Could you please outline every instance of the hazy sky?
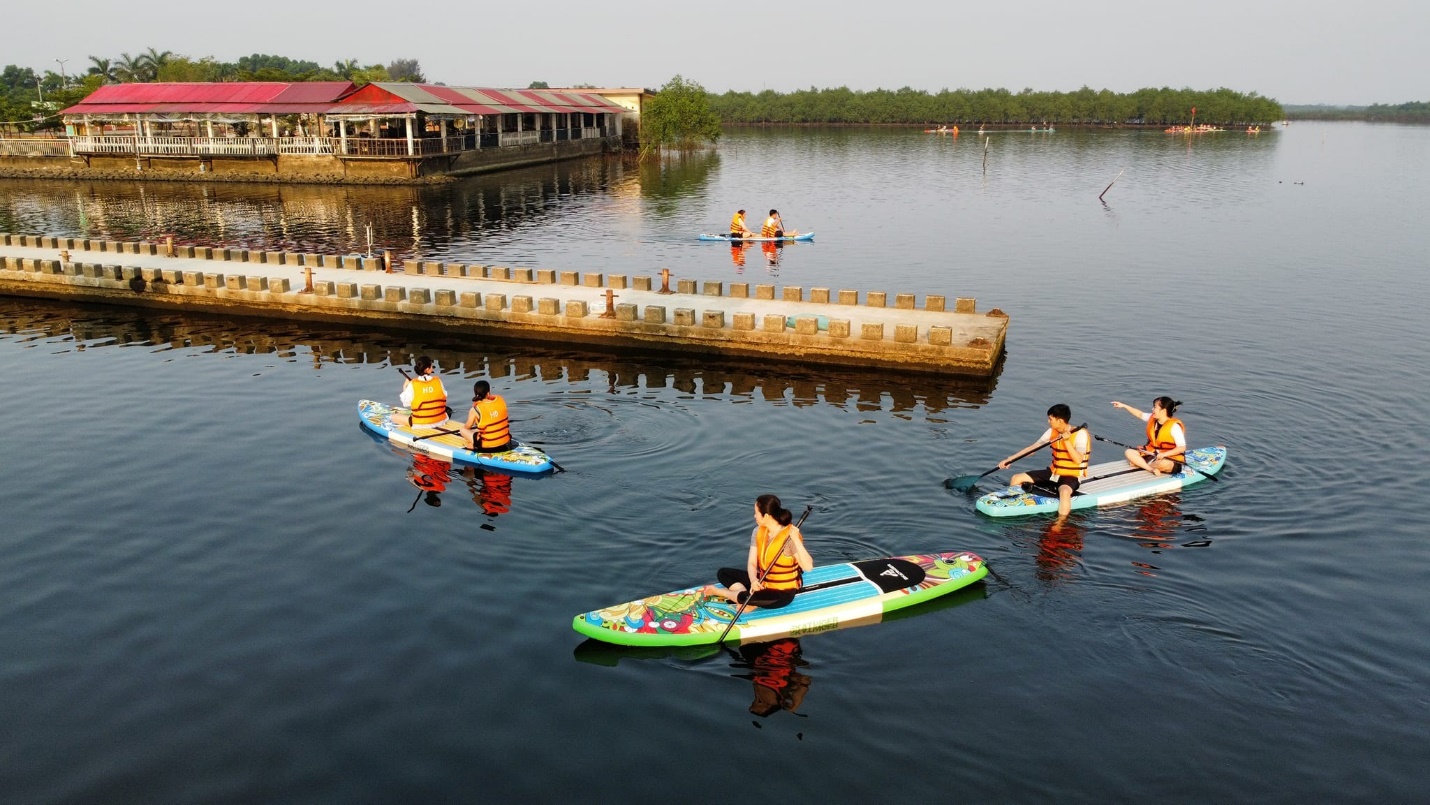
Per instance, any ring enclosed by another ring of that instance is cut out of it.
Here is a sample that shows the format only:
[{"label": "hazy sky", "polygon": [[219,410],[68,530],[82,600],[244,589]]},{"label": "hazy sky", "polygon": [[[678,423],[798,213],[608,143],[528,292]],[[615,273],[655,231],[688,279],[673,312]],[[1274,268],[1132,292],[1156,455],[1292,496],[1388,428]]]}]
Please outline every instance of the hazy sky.
[{"label": "hazy sky", "polygon": [[1016,0],[949,2],[899,0],[747,3],[629,2],[369,2],[324,3],[247,0],[241,3],[71,0],[61,8],[41,3],[12,3],[0,16],[7,34],[0,62],[45,70],[85,72],[91,55],[110,59],[152,47],[196,58],[210,56],[226,62],[255,51],[330,64],[343,58],[385,64],[396,58],[417,58],[429,80],[458,85],[523,87],[538,79],[553,85],[659,86],[678,73],[712,91],[808,88],[1004,88],[1070,91],[1083,85],[1125,92],[1148,86],[1253,91],[1285,103],[1367,104],[1430,100],[1430,3],[1426,0],[1240,1]]}]

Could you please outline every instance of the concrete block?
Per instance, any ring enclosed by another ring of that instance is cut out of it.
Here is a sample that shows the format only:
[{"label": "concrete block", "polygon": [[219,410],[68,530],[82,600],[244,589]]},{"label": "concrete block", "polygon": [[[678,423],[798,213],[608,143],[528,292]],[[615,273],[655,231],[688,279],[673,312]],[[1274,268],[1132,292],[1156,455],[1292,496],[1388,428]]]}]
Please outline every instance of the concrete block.
[{"label": "concrete block", "polygon": [[[274,278],[266,278],[267,282],[267,289],[270,293],[277,294],[285,294],[291,292],[291,283],[289,278],[283,277],[276,277]],[[322,284],[330,287],[332,283],[315,283],[315,293],[317,285]]]},{"label": "concrete block", "polygon": [[167,269],[161,270],[161,276],[164,282],[175,284],[184,284],[183,272]]},{"label": "concrete block", "polygon": [[733,316],[732,329],[739,331],[753,331],[755,326],[755,314],[751,312],[736,312]]},{"label": "concrete block", "polygon": [[946,301],[945,297],[941,295],[926,295],[925,300],[925,310],[933,312],[944,312]]},{"label": "concrete block", "polygon": [[638,314],[638,305],[627,303],[620,303],[615,306],[615,317],[617,321],[628,322],[633,322],[637,320]]},{"label": "concrete block", "polygon": [[362,284],[359,289],[359,298],[366,301],[377,301],[383,299],[383,291],[382,286],[375,284]]},{"label": "concrete block", "polygon": [[245,290],[246,278],[244,275],[228,275],[224,278],[223,287],[228,290]]},{"label": "concrete block", "polygon": [[262,261],[264,264],[277,265],[281,265],[283,262],[283,256],[281,252],[266,251],[262,253]]},{"label": "concrete block", "polygon": [[721,310],[706,310],[702,312],[702,327],[716,329],[723,329],[725,326],[725,311]]},{"label": "concrete block", "polygon": [[850,320],[838,319],[829,319],[827,332],[830,337],[843,339],[849,338],[851,331],[851,324]]},{"label": "concrete block", "polygon": [[478,292],[472,292],[460,292],[458,306],[465,308],[474,309],[481,308],[483,303],[482,294]]},{"label": "concrete block", "polygon": [[175,246],[175,256],[181,258],[192,259],[196,257],[196,251],[194,247],[185,245],[187,246]]},{"label": "concrete block", "polygon": [[666,308],[663,306],[649,305],[644,308],[644,321],[648,324],[664,324],[666,320]]},{"label": "concrete block", "polygon": [[203,277],[203,284],[205,288],[213,289],[224,288],[228,287],[225,275],[214,273],[205,273]]},{"label": "concrete block", "polygon": [[[51,236],[43,237],[43,243],[45,248],[56,249],[60,248],[58,238]],[[137,244],[130,244],[136,247],[132,253],[137,253]]]},{"label": "concrete block", "polygon": [[422,273],[422,270],[420,261],[408,259],[402,262],[402,273],[410,275],[417,275]]},{"label": "concrete block", "polygon": [[683,294],[696,294],[696,281],[693,279],[677,279],[677,287],[676,292]]},{"label": "concrete block", "polygon": [[693,326],[695,322],[695,310],[691,308],[678,308],[673,309],[673,323],[677,326]]},{"label": "concrete block", "polygon": [[560,300],[555,298],[544,297],[537,300],[538,307],[537,309],[540,314],[549,315],[557,315],[560,311]]},{"label": "concrete block", "polygon": [[489,266],[486,273],[487,279],[500,280],[511,280],[511,268],[502,266]]},{"label": "concrete block", "polygon": [[484,306],[486,310],[495,312],[504,310],[507,305],[506,294],[490,293],[486,294]]},{"label": "concrete block", "polygon": [[213,247],[203,246],[198,246],[194,247],[195,257],[207,260],[213,260],[215,256]]},{"label": "concrete block", "polygon": [[708,281],[703,283],[702,288],[702,294],[709,296],[723,296],[723,283],[718,281]]},{"label": "concrete block", "polygon": [[336,296],[339,298],[357,298],[359,293],[358,283],[354,282],[338,282],[336,285]]},{"label": "concrete block", "polygon": [[268,289],[269,283],[268,278],[255,276],[251,276],[246,278],[246,289],[250,291],[263,291]]},{"label": "concrete block", "polygon": [[159,269],[145,268],[141,268],[141,278],[147,282],[164,282],[163,271]]},{"label": "concrete block", "polygon": [[514,295],[511,300],[511,309],[513,313],[530,313],[533,309],[534,301],[532,296],[526,295]]},{"label": "concrete block", "polygon": [[796,302],[803,301],[803,290],[801,286],[786,286],[782,292],[782,297],[783,301],[792,302]]},{"label": "concrete block", "polygon": [[626,289],[628,286],[628,279],[626,275],[620,274],[611,274],[607,276],[607,287],[615,289]]},{"label": "concrete block", "polygon": [[372,257],[370,258],[361,258],[361,270],[366,271],[377,272],[385,270],[382,258],[378,257]]},{"label": "concrete block", "polygon": [[383,289],[383,301],[390,303],[399,303],[407,300],[407,288],[400,286],[388,286]]},{"label": "concrete block", "polygon": [[901,293],[896,295],[895,300],[895,309],[911,310],[915,309],[915,295]]},{"label": "concrete block", "polygon": [[966,313],[970,314],[975,313],[976,307],[976,299],[970,298],[958,297],[955,301],[955,313]]},{"label": "concrete block", "polygon": [[810,292],[810,302],[815,303],[828,304],[830,301],[830,289],[826,288],[812,288]]},{"label": "concrete block", "polygon": [[729,287],[729,296],[732,298],[748,298],[749,292],[749,283],[731,283]]},{"label": "concrete block", "polygon": [[757,284],[755,287],[755,298],[758,300],[774,300],[774,286],[770,284]]},{"label": "concrete block", "polygon": [[787,324],[786,316],[779,314],[766,314],[763,318],[763,331],[781,333],[785,332]]},{"label": "concrete block", "polygon": [[431,303],[430,289],[424,288],[413,288],[408,290],[407,297],[407,301],[415,305],[427,305]]},{"label": "concrete block", "polygon": [[918,326],[909,324],[897,324],[895,327],[894,340],[898,343],[916,343],[918,334]]},{"label": "concrete block", "polygon": [[361,268],[362,257],[359,255],[343,255],[341,268],[352,270],[357,270]]},{"label": "concrete block", "polygon": [[560,285],[573,286],[579,285],[579,272],[571,271],[562,271],[560,274]]},{"label": "concrete block", "polygon": [[952,328],[945,326],[931,326],[929,329],[928,340],[931,345],[940,346],[951,346]]},{"label": "concrete block", "polygon": [[886,292],[871,291],[866,294],[866,306],[873,307],[881,308],[886,307],[887,296]]},{"label": "concrete block", "polygon": [[802,335],[817,335],[819,331],[817,316],[809,315],[799,316],[795,319],[795,333]]},{"label": "concrete block", "polygon": [[652,278],[647,276],[643,277],[633,277],[632,280],[634,290],[648,291],[652,290]]},{"label": "concrete block", "polygon": [[181,275],[182,277],[182,284],[193,287],[203,287],[205,284],[205,276],[202,272],[188,271],[183,271]]},{"label": "concrete block", "polygon": [[582,300],[570,300],[566,303],[565,310],[565,315],[569,318],[585,318],[588,314],[588,307],[586,302]]},{"label": "concrete block", "polygon": [[421,265],[420,273],[427,275],[431,275],[436,276],[444,273],[442,262],[424,261]]},{"label": "concrete block", "polygon": [[861,327],[861,339],[868,340],[882,341],[884,337],[884,325],[881,323],[864,323]]},{"label": "concrete block", "polygon": [[434,296],[435,305],[449,307],[455,305],[457,297],[455,291],[450,289],[436,289]]},{"label": "concrete block", "polygon": [[[336,295],[336,284],[332,281],[316,281],[313,285],[315,295],[329,297]],[[270,279],[270,288],[273,288],[273,281]]]},{"label": "concrete block", "polygon": [[513,281],[525,283],[532,283],[534,274],[533,269],[525,268],[513,269],[511,276]]},{"label": "concrete block", "polygon": [[536,272],[536,282],[543,284],[555,284],[556,280],[556,271],[548,269],[538,269]]},{"label": "concrete block", "polygon": [[282,259],[282,264],[288,266],[302,266],[302,255],[299,253],[285,252],[287,251],[281,253]]},{"label": "concrete block", "polygon": [[63,273],[63,264],[57,260],[48,260],[43,262],[42,273],[58,275]]},{"label": "concrete block", "polygon": [[583,275],[583,285],[586,287],[603,287],[604,275],[598,272],[589,272]]}]

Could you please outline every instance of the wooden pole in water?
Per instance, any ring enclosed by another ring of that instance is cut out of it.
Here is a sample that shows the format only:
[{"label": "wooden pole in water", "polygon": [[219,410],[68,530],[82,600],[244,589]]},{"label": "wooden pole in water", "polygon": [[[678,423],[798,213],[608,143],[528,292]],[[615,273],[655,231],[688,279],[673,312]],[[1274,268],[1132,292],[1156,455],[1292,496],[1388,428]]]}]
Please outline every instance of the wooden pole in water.
[{"label": "wooden pole in water", "polygon": [[983,158],[983,173],[986,177],[987,160],[988,156],[988,150],[991,139],[989,138],[985,138],[985,146]]},{"label": "wooden pole in water", "polygon": [[1125,172],[1125,168],[1119,171],[1119,172],[1099,196],[1099,200],[1102,201],[1105,194],[1113,185],[1121,175]]}]

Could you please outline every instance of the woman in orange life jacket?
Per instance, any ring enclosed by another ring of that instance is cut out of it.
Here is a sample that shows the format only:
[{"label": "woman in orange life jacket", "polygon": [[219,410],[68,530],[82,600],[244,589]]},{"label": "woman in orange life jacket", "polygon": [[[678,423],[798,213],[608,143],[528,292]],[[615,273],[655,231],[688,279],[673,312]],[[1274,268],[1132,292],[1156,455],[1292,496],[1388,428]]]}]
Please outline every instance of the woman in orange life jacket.
[{"label": "woman in orange life jacket", "polygon": [[739,209],[732,218],[729,229],[730,239],[733,241],[755,236],[754,232],[748,229],[745,220],[745,209]]},{"label": "woman in orange life jacket", "polygon": [[1185,465],[1185,452],[1187,448],[1185,427],[1180,420],[1171,416],[1182,403],[1167,396],[1160,396],[1153,401],[1151,413],[1147,413],[1117,401],[1110,403],[1116,408],[1122,409],[1146,422],[1146,442],[1140,450],[1130,449],[1125,451],[1126,461],[1135,467],[1150,471],[1155,477],[1165,473],[1178,473]]},{"label": "woman in orange life jacket", "polygon": [[792,514],[783,508],[777,496],[768,494],[758,497],[754,505],[755,527],[753,531],[745,569],[721,568],[716,572],[719,585],[708,585],[701,591],[708,597],[722,597],[736,604],[746,604],[747,608],[776,608],[788,605],[802,585],[802,573],[813,568],[813,561],[804,546],[801,532],[792,522]]},{"label": "woman in orange life jacket", "polygon": [[414,369],[418,376],[407,380],[400,395],[400,403],[411,410],[407,424],[412,427],[433,428],[443,425],[447,420],[447,396],[441,380],[433,373],[434,363],[430,357],[423,355],[418,357],[414,363]]},{"label": "woman in orange life jacket", "polygon": [[[1082,478],[1086,477],[1091,448],[1091,437],[1085,429],[1074,432],[1069,423],[1071,413],[1068,405],[1060,403],[1049,407],[1047,414],[1049,427],[1037,441],[1015,454],[1032,451],[1043,443],[1051,443],[1052,461],[1048,469],[1015,474],[1010,480],[1010,485],[1017,486],[1024,484],[1055,485],[1059,499],[1058,519],[1066,517],[1070,511],[1071,496],[1076,493]],[[1013,459],[1011,455],[998,465],[1000,469],[1006,469]]]},{"label": "woman in orange life jacket", "polygon": [[467,440],[474,452],[485,453],[505,452],[515,446],[510,434],[507,406],[503,398],[490,393],[490,385],[486,380],[474,382],[473,402],[465,423],[459,430],[462,437]]}]

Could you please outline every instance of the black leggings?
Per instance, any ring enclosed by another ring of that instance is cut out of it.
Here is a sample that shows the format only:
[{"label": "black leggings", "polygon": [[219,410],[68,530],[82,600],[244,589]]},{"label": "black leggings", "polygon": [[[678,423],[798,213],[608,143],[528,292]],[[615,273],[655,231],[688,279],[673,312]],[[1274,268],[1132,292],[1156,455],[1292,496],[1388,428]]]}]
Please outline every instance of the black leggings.
[{"label": "black leggings", "polygon": [[796,591],[763,589],[751,595],[749,591],[751,581],[746,569],[720,568],[717,572],[717,581],[728,589],[739,583],[746,589],[739,594],[739,601],[755,607],[770,609],[784,607],[793,601]]}]

